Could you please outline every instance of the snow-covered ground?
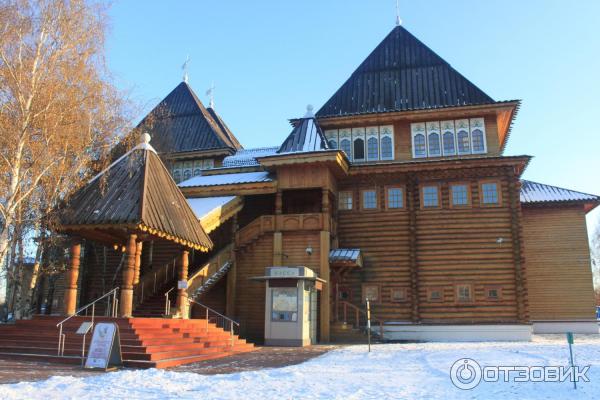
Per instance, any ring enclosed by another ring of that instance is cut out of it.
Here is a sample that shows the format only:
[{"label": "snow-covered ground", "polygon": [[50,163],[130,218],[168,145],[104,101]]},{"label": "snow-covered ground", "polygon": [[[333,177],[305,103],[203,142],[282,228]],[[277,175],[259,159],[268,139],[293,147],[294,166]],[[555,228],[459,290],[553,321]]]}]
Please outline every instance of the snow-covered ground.
[{"label": "snow-covered ground", "polygon": [[0,385],[0,399],[110,399],[114,398],[141,399],[275,399],[321,398],[360,399],[450,399],[479,398],[504,400],[513,398],[534,399],[598,398],[600,391],[600,339],[596,336],[575,336],[575,364],[591,366],[587,375],[591,382],[579,382],[577,391],[573,390],[571,382],[556,383],[542,382],[482,382],[473,390],[460,390],[452,384],[449,375],[452,364],[460,358],[471,358],[483,366],[568,366],[568,348],[564,335],[535,336],[531,343],[434,343],[374,345],[370,354],[363,345],[340,348],[302,364],[281,368],[212,376],[161,370],[128,370],[81,378],[69,377],[54,377],[41,382]]}]

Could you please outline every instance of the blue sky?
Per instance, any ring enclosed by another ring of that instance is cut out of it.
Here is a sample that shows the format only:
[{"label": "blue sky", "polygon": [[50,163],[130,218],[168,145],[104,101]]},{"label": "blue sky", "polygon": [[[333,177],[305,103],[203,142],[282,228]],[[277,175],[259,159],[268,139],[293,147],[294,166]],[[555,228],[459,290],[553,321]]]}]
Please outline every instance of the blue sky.
[{"label": "blue sky", "polygon": [[[215,82],[215,107],[245,147],[278,145],[291,129],[286,119],[303,115],[308,102],[318,109],[349,76],[360,63],[393,28],[395,19],[395,0],[217,1],[199,1],[117,0],[111,10],[111,31],[108,42],[108,62],[119,85],[148,111],[182,80],[181,66],[189,53],[189,83],[206,105],[205,90]],[[522,99],[523,103],[512,132],[505,155],[526,154],[535,156],[523,177],[528,179],[600,195],[600,128],[600,24],[596,21],[600,11],[600,1],[512,0],[442,0],[412,1],[400,0],[402,24],[468,78],[496,100]],[[600,210],[588,214],[588,223],[593,226],[600,217]]]}]

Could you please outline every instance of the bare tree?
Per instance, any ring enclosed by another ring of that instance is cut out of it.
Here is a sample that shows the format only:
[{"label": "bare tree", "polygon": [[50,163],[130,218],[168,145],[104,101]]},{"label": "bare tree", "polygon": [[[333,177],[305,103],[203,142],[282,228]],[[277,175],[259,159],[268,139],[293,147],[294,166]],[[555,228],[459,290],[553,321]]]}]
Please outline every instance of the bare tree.
[{"label": "bare tree", "polygon": [[[17,213],[20,207],[24,215],[33,215],[28,221],[42,241],[51,221],[41,218],[84,181],[96,161],[106,159],[106,155],[127,128],[127,103],[112,83],[104,62],[104,41],[107,24],[106,9],[101,4],[82,0],[3,0],[0,6],[0,271],[5,267],[12,234],[20,232],[23,219],[18,220]],[[36,260],[38,268],[43,249],[37,249]],[[32,297],[27,292],[25,298]]]}]

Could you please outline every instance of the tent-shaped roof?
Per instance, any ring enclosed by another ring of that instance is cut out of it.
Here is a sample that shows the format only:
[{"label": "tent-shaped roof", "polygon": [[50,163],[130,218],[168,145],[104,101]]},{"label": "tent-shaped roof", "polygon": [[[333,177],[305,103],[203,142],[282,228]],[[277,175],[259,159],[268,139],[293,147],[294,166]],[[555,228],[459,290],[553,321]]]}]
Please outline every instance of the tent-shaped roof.
[{"label": "tent-shaped roof", "polygon": [[240,149],[241,145],[222,120],[212,108],[207,109],[186,82],[182,82],[172,91],[138,124],[152,134],[154,146],[160,153],[170,153],[222,149]]},{"label": "tent-shaped roof", "polygon": [[321,129],[312,112],[312,107],[309,105],[306,115],[301,119],[295,121],[295,125],[292,131],[285,140],[276,153],[310,152],[315,151],[324,150],[329,148],[325,137]]},{"label": "tent-shaped roof", "polygon": [[579,192],[554,186],[539,183],[526,180],[521,180],[522,186],[521,185],[520,200],[522,204],[542,204],[565,203],[582,203],[589,205],[585,208],[589,211],[600,203],[600,196]]},{"label": "tent-shaped roof", "polygon": [[186,200],[153,148],[149,144],[149,135],[144,135],[146,141],[116,160],[105,170],[92,179],[82,188],[72,196],[65,209],[61,211],[60,220],[63,231],[80,231],[92,232],[109,231],[112,236],[122,228],[127,228],[129,232],[138,231],[169,240],[184,246],[206,251],[212,247],[212,243]]},{"label": "tent-shaped roof", "polygon": [[359,114],[414,110],[494,103],[493,99],[464,77],[433,51],[401,26],[397,26],[387,36],[359,66],[350,77],[325,104],[317,113],[317,118]]}]

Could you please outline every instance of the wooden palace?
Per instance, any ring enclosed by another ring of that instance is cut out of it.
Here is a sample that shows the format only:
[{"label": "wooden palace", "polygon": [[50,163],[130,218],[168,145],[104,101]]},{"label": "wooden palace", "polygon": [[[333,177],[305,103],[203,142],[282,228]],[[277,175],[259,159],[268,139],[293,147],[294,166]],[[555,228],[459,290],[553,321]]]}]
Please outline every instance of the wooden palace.
[{"label": "wooden palace", "polygon": [[[66,315],[119,287],[118,295],[97,304],[103,315],[117,314],[132,324],[157,319],[176,331],[194,330],[194,320],[215,322],[214,330],[235,326],[240,349],[246,349],[237,334],[259,344],[265,339],[266,318],[288,318],[287,310],[266,314],[265,280],[266,267],[306,267],[318,276],[316,322],[318,342],[363,340],[366,299],[370,302],[373,334],[384,340],[528,340],[533,332],[597,332],[585,214],[600,203],[600,197],[520,179],[532,157],[525,155],[503,155],[520,104],[519,100],[495,101],[400,25],[395,27],[319,110],[291,120],[291,132],[275,147],[244,149],[213,107],[206,108],[185,81],[179,84],[139,125],[147,133],[141,143],[84,186],[63,210],[61,231],[73,238],[69,270],[47,298],[47,313]],[[180,357],[196,358],[182,351]],[[286,286],[284,278],[277,285]]]}]

